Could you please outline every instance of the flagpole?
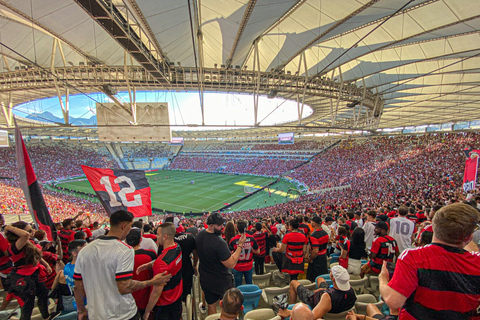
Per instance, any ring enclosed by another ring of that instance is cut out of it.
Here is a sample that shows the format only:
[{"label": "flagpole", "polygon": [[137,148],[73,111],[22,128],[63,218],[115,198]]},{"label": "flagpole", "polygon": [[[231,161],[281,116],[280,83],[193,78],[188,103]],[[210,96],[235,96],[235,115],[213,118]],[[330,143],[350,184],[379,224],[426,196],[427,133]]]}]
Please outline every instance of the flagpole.
[{"label": "flagpole", "polygon": [[[38,224],[36,220],[31,199],[29,190],[28,185],[28,181],[26,177],[25,156],[23,150],[24,142],[20,130],[14,116],[15,132],[15,142],[16,158],[20,184],[23,191],[29,212],[34,223],[36,228],[38,229]],[[20,222],[20,215],[19,220]]]}]

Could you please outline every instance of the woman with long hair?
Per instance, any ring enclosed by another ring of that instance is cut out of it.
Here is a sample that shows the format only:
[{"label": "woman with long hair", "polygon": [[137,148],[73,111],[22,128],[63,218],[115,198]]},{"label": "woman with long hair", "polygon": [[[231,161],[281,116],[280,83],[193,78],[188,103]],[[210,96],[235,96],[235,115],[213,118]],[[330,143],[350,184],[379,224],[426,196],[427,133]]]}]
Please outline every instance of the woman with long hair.
[{"label": "woman with long hair", "polygon": [[[5,227],[6,238],[10,245],[8,249],[13,265],[12,271],[10,275],[12,281],[17,283],[10,283],[9,289],[23,301],[21,320],[30,320],[36,297],[38,297],[38,306],[44,320],[49,318],[48,303],[48,291],[44,283],[39,281],[40,269],[44,268],[40,263],[42,256],[41,250],[30,241],[30,237],[32,232],[32,227],[26,222],[20,221]],[[26,284],[23,292],[18,291],[19,282],[22,276],[21,284]],[[15,280],[16,276],[19,280]]]},{"label": "woman with long hair", "polygon": [[232,221],[228,221],[226,224],[224,231],[225,239],[228,245],[229,244],[231,239],[236,235],[234,223]]},{"label": "woman with long hair", "polygon": [[365,231],[361,228],[356,228],[353,233],[351,239],[351,243],[349,253],[349,260],[347,269],[349,273],[355,275],[359,275],[361,270],[361,259],[367,257],[365,238]]}]

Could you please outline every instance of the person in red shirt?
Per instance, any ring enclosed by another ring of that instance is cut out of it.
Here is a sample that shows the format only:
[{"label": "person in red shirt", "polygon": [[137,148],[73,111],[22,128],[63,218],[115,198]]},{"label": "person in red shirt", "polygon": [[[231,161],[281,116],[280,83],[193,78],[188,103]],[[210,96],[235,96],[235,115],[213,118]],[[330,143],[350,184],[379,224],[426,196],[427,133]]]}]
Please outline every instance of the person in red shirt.
[{"label": "person in red shirt", "polygon": [[375,275],[379,274],[381,270],[383,262],[393,262],[394,257],[399,257],[399,251],[398,246],[395,239],[391,237],[387,234],[389,228],[386,222],[378,221],[375,225],[375,234],[377,237],[372,244],[370,256],[370,261],[361,268],[360,278],[363,278],[365,274],[371,273]]},{"label": "person in red shirt", "polygon": [[[30,319],[35,303],[35,298],[38,297],[38,304],[42,317],[46,320],[50,315],[48,309],[48,291],[44,283],[39,281],[39,277],[40,269],[44,267],[39,263],[42,258],[41,252],[33,243],[29,241],[32,229],[30,225],[22,221],[20,221],[5,227],[6,237],[10,244],[8,252],[13,263],[14,276],[12,271],[9,279],[7,279],[7,285],[8,291],[14,294],[21,299],[20,305],[22,306],[22,319]],[[26,285],[22,286],[23,282]],[[23,279],[20,283],[20,279]]]},{"label": "person in red shirt", "polygon": [[322,219],[317,216],[312,219],[312,225],[314,229],[311,235],[309,240],[310,246],[310,255],[308,259],[309,263],[307,273],[307,279],[314,282],[317,276],[328,273],[327,258],[327,247],[329,239],[328,233],[322,229]]},{"label": "person in red shirt", "polygon": [[166,272],[172,276],[170,280],[167,284],[159,286],[153,286],[143,317],[144,320],[148,320],[153,310],[153,320],[165,319],[180,320],[182,316],[182,301],[181,299],[183,291],[182,272],[182,253],[181,248],[178,244],[174,242],[175,232],[175,227],[173,223],[169,222],[165,222],[157,229],[158,239],[158,243],[163,246],[163,250],[153,264],[153,272],[154,276],[161,273]]},{"label": "person in red shirt", "polygon": [[259,254],[254,254],[253,258],[255,263],[255,274],[260,275],[264,274],[265,257],[267,253],[267,241],[269,229],[266,226],[259,222],[255,223],[255,232],[253,235],[259,247]]},{"label": "person in red shirt", "polygon": [[230,240],[229,247],[232,252],[235,252],[239,244],[241,237],[245,234],[245,242],[241,251],[239,259],[233,270],[233,273],[236,287],[242,285],[242,280],[245,276],[245,284],[252,284],[253,266],[253,254],[258,254],[260,251],[257,243],[254,237],[250,235],[245,232],[247,225],[245,221],[241,220],[237,222],[237,228],[238,234]]},{"label": "person in red shirt", "polygon": [[399,319],[404,320],[473,319],[480,319],[480,302],[479,298],[480,278],[480,253],[465,251],[472,239],[474,230],[478,228],[479,214],[477,209],[467,204],[461,203],[456,203],[442,208],[435,215],[433,222],[433,242],[429,245],[419,248],[406,250],[399,256],[391,281],[385,262],[379,277],[379,287],[381,296],[390,308],[400,308]]},{"label": "person in red shirt", "polygon": [[65,219],[62,223],[63,228],[57,233],[60,238],[63,252],[63,263],[67,263],[70,256],[68,252],[68,243],[74,240],[75,231],[72,229],[75,227],[75,223],[74,219]]},{"label": "person in red shirt", "polygon": [[[141,230],[136,228],[132,228],[125,240],[127,244],[131,246],[135,250],[133,280],[143,281],[152,279],[153,273],[151,269],[144,270],[137,273],[137,269],[144,264],[150,263],[157,258],[156,252],[139,248],[142,240],[142,234]],[[150,288],[145,288],[132,293],[133,296],[140,314],[143,318],[150,294]]]},{"label": "person in red shirt", "polygon": [[84,221],[82,220],[78,220],[75,222],[76,226],[76,230],[74,231],[82,231],[84,232],[86,236],[86,240],[89,241],[90,241],[92,236],[92,231],[87,227],[89,226],[84,225]]},{"label": "person in red shirt", "polygon": [[273,249],[273,253],[272,254],[276,264],[280,271],[284,272],[290,275],[291,280],[295,280],[298,278],[298,274],[304,273],[304,254],[307,248],[308,239],[303,233],[299,231],[299,221],[293,218],[289,223],[291,231],[283,237],[281,247]]}]

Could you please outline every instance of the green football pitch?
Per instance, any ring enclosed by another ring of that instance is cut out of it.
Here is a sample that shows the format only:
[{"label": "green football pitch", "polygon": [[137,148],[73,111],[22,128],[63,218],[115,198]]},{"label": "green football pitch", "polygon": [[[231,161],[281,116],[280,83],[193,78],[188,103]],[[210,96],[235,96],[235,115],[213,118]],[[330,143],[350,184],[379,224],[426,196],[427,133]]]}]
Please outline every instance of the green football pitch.
[{"label": "green football pitch", "polygon": [[[258,186],[262,187],[277,180],[272,178],[243,175],[234,175],[203,173],[183,171],[162,170],[162,171],[147,172],[146,176],[150,184],[152,196],[152,207],[169,211],[182,212],[205,212],[217,210],[243,198],[247,195],[244,190],[245,186]],[[272,186],[253,195],[232,206],[230,210],[235,211],[268,206],[295,199],[297,195],[287,194],[287,190],[292,186],[288,182],[281,180]],[[87,180],[73,181],[58,184],[58,186],[87,193],[95,193]],[[191,184],[192,179],[195,183]]]}]

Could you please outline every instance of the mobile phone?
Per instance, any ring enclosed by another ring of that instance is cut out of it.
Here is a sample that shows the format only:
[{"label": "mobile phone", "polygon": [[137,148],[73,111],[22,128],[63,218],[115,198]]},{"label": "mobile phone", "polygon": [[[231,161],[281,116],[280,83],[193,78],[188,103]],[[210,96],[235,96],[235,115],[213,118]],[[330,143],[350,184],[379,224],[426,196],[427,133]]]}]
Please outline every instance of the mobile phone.
[{"label": "mobile phone", "polygon": [[386,266],[389,273],[390,280],[392,278],[394,273],[395,267],[395,263],[391,262],[387,262],[387,265]]}]

